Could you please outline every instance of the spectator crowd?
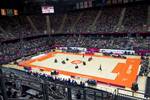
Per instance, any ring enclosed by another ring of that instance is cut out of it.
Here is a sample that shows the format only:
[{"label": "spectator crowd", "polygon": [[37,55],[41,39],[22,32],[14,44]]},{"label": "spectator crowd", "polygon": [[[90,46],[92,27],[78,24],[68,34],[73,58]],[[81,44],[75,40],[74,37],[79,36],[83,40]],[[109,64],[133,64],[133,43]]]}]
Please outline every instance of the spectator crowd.
[{"label": "spectator crowd", "polygon": [[109,7],[98,9],[87,9],[79,11],[70,12],[63,14],[54,14],[46,17],[41,15],[35,16],[36,15],[28,16],[24,16],[4,17],[0,16],[0,39],[6,39],[4,40],[12,39],[16,38],[29,37],[46,34],[48,33],[48,27],[50,27],[50,32],[55,33],[104,33],[125,32],[130,33],[143,32],[147,32],[147,27],[148,10],[148,6],[146,5],[135,5],[137,6],[113,7]]},{"label": "spectator crowd", "polygon": [[9,60],[9,62],[15,59],[27,56],[32,55],[38,52],[45,51],[50,49],[50,44],[49,46],[48,38],[44,37],[42,37],[40,38],[33,39],[27,40],[22,40],[14,42],[7,43],[3,43],[1,46],[0,57],[0,63],[8,62]]},{"label": "spectator crowd", "polygon": [[64,35],[66,36],[62,36],[56,37],[55,41],[54,39],[54,44],[57,45],[69,47],[83,47],[87,48],[89,47],[105,49],[114,49],[131,50],[138,50],[143,49],[147,50],[150,49],[149,47],[150,43],[150,41],[148,37],[147,38],[143,38],[127,37],[102,37],[91,35],[78,35],[80,36],[76,35],[66,35],[68,36]]},{"label": "spectator crowd", "polygon": [[42,37],[34,38],[27,40],[20,40],[15,42],[3,43],[1,45],[0,58],[0,62],[2,63],[15,60],[16,59],[27,56],[35,54],[42,51],[46,51],[52,49],[50,48],[56,46],[73,47],[79,47],[92,48],[109,49],[113,49],[132,50],[148,50],[150,49],[149,44],[150,46],[150,41],[149,37],[145,38],[141,37],[142,38],[130,37],[103,37],[95,35],[62,35],[60,36],[51,36],[51,38],[49,37]]},{"label": "spectator crowd", "polygon": [[[15,60],[21,58],[42,52],[46,52],[50,51],[52,47],[58,46],[71,47],[99,48],[104,49],[108,49],[131,50],[150,50],[150,37],[134,37],[130,36],[124,37],[110,36],[100,35],[97,33],[113,33],[117,31],[121,33],[121,32],[132,33],[146,32],[147,30],[142,27],[147,24],[147,17],[148,9],[147,5],[137,5],[133,7],[110,7],[101,9],[90,9],[72,12],[69,12],[65,14],[52,15],[48,17],[42,16],[32,16],[0,17],[0,64],[7,63]],[[28,96],[25,92],[28,88],[19,84],[21,82],[16,83],[12,78],[20,77],[24,79],[28,79],[33,80],[36,82],[43,82],[43,80],[51,81],[65,85],[84,87],[85,83],[80,82],[79,84],[73,80],[60,78],[58,77],[54,77],[44,74],[37,73],[30,71],[25,74],[20,73],[20,72],[15,75],[10,73],[9,74],[12,80],[6,80],[7,90],[7,94],[9,98],[15,98],[24,96]],[[149,64],[149,58],[143,56],[142,61],[140,73],[141,76],[145,75],[146,77],[150,71]],[[45,34],[49,25],[52,32],[56,33],[60,32],[63,33],[68,33],[67,35],[63,34],[55,35],[45,35]],[[50,91],[54,92],[50,95],[54,95],[55,90],[55,96],[57,95],[59,98],[61,93],[58,93],[57,88],[52,86],[53,87],[49,87]],[[87,83],[91,84],[96,85],[96,80],[88,80]],[[124,8],[126,8],[125,13],[124,11],[124,16],[119,26],[117,26],[123,15],[122,12]],[[42,98],[42,93],[40,90],[37,96],[38,100]],[[96,33],[98,34],[78,34],[75,33]],[[47,18],[51,20],[48,26]],[[29,84],[34,87],[38,84]],[[2,98],[1,91],[0,92],[0,98]],[[29,96],[28,99],[34,99]],[[65,16],[67,16],[65,20],[63,21]],[[70,33],[74,33],[76,34],[68,34]],[[13,42],[9,41],[13,39]],[[81,93],[78,91],[78,95]],[[35,88],[37,89],[41,87]]]}]

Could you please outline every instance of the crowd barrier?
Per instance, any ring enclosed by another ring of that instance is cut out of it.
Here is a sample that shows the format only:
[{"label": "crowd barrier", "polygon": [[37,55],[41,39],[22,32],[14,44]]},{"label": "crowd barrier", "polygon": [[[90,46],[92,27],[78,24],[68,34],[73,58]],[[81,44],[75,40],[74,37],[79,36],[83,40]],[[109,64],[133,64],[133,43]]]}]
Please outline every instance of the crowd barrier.
[{"label": "crowd barrier", "polygon": [[140,55],[143,56],[143,55],[150,54],[150,50],[136,50],[135,52]]},{"label": "crowd barrier", "polygon": [[133,50],[126,50],[112,49],[106,49],[94,48],[90,48],[76,47],[55,47],[55,49],[58,49],[63,51],[66,50],[66,51],[69,50],[69,51],[72,50],[72,51],[77,50],[80,52],[91,53],[105,53],[118,54],[126,54],[131,55],[135,54],[135,51]]},{"label": "crowd barrier", "polygon": [[142,56],[148,54],[150,54],[150,50],[126,50],[112,49],[106,49],[94,48],[90,48],[76,47],[55,47],[55,49],[64,50],[69,50],[67,49],[74,50],[78,50],[79,52],[94,53],[105,53],[120,54],[125,54],[130,55],[137,54]]}]

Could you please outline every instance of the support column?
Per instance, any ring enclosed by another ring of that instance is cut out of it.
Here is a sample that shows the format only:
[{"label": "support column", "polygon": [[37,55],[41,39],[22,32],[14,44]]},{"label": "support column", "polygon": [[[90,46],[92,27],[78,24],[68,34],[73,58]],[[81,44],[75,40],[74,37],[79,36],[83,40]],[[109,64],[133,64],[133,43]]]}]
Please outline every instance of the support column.
[{"label": "support column", "polygon": [[70,87],[66,88],[69,90],[67,92],[68,100],[72,100],[72,96],[71,89]]},{"label": "support column", "polygon": [[86,90],[84,88],[83,93],[83,100],[86,100]]},{"label": "support column", "polygon": [[96,100],[96,92],[94,90],[94,100]]},{"label": "support column", "polygon": [[43,82],[42,86],[43,96],[43,100],[49,100],[48,88],[47,84],[44,84]]},{"label": "support column", "polygon": [[[0,68],[0,88],[2,92],[2,96],[3,96],[4,100],[8,100],[7,93],[6,93],[6,86],[5,86],[5,81],[3,77],[2,69]],[[1,67],[1,66],[0,66]]]}]

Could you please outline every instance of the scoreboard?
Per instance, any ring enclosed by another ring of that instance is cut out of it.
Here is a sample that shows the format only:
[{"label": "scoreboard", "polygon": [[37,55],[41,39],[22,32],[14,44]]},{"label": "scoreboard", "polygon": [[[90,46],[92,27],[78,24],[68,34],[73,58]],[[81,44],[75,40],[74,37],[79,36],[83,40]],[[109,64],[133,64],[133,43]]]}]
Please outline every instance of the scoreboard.
[{"label": "scoreboard", "polygon": [[54,6],[50,6],[46,5],[47,6],[41,6],[42,12],[43,14],[47,14],[54,13]]},{"label": "scoreboard", "polygon": [[18,14],[18,10],[16,9],[2,9],[4,8],[0,9],[0,13],[1,11],[0,15],[3,16],[17,16]]}]

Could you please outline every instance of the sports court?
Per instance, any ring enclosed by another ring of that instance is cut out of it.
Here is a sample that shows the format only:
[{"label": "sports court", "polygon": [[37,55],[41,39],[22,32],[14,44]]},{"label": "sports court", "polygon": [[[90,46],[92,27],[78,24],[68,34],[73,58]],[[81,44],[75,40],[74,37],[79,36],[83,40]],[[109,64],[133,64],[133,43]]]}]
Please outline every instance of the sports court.
[{"label": "sports court", "polygon": [[[125,59],[121,58],[116,58],[109,56],[92,55],[86,54],[83,57],[83,54],[77,54],[62,52],[50,52],[50,53],[38,55],[39,56],[34,57],[29,60],[21,62],[20,63],[21,66],[25,66],[35,68],[41,69],[45,71],[57,70],[59,73],[60,74],[66,75],[69,76],[76,76],[89,79],[96,80],[99,82],[117,86],[126,87],[131,87],[133,82],[137,81],[136,80],[140,64],[141,61],[140,58],[129,58]],[[90,61],[87,60],[91,57],[92,57],[92,60]],[[65,61],[65,64],[62,63],[62,61]],[[83,63],[84,61],[86,64],[85,66]],[[57,64],[55,61],[57,58]],[[78,66],[78,68],[76,68],[74,67]],[[101,67],[101,70],[98,69]]]}]

